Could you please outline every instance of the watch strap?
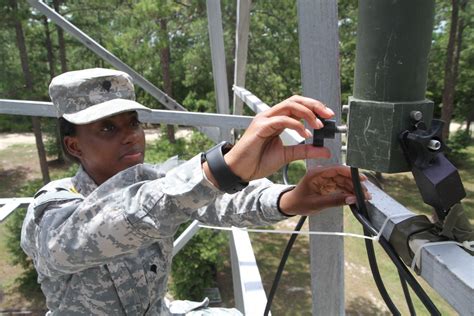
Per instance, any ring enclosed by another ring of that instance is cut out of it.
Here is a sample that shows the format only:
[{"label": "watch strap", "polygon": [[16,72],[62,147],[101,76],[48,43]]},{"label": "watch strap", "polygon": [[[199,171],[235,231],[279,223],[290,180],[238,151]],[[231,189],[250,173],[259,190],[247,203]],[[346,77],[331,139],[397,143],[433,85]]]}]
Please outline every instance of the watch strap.
[{"label": "watch strap", "polygon": [[225,141],[218,144],[206,152],[204,157],[212,174],[217,182],[219,189],[227,193],[232,194],[242,190],[248,185],[248,182],[245,182],[239,177],[233,173],[225,161],[224,156],[233,146],[228,142]]}]

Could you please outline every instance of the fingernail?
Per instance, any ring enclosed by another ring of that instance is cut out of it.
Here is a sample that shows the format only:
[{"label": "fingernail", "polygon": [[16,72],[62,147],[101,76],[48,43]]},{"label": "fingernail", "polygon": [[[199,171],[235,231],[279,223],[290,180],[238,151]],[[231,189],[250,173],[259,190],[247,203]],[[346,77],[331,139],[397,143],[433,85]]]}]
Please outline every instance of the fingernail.
[{"label": "fingernail", "polygon": [[324,126],[324,125],[318,118],[316,121],[317,129],[323,128]]},{"label": "fingernail", "polygon": [[345,199],[345,203],[349,205],[351,204],[355,204],[356,202],[356,197],[354,196],[350,196]]},{"label": "fingernail", "polygon": [[310,130],[308,129],[306,129],[306,132],[307,138],[312,137],[312,134]]},{"label": "fingernail", "polygon": [[328,113],[329,111],[331,115],[335,115],[334,111],[331,109],[329,108],[325,108],[328,110]]}]

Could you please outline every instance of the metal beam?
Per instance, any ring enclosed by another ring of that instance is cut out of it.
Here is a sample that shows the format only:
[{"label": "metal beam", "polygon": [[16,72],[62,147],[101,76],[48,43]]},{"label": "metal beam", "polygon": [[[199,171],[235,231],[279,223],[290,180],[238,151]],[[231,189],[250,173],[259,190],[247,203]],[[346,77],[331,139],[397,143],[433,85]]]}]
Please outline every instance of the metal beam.
[{"label": "metal beam", "polygon": [[189,241],[199,230],[199,221],[195,220],[186,228],[186,230],[182,232],[178,238],[174,241],[173,246],[173,253],[172,251],[173,258]]},{"label": "metal beam", "polygon": [[209,36],[211,50],[212,66],[214,82],[218,113],[225,114],[229,114],[229,101],[228,86],[226,70],[226,66],[224,42],[224,37],[222,23],[220,0],[206,0],[207,8]]},{"label": "metal beam", "polygon": [[0,114],[18,115],[22,115],[44,117],[57,117],[56,112],[53,106],[52,102],[32,101],[15,100],[7,99],[0,99]]},{"label": "metal beam", "polygon": [[[153,110],[149,113],[140,113],[140,120],[145,123],[164,124],[174,124],[188,126],[229,128],[243,129],[247,128],[253,118],[249,116],[243,116],[208,113],[202,113],[182,111],[160,110]],[[0,99],[0,114],[27,115],[31,115],[43,117],[56,117],[56,112],[51,102],[29,101],[20,101],[16,100]]]},{"label": "metal beam", "polygon": [[240,310],[245,315],[263,315],[267,300],[258,268],[249,237],[247,232],[235,229],[231,233],[230,237],[232,270],[233,272],[233,279],[235,303],[236,308]]},{"label": "metal beam", "polygon": [[[474,257],[456,245],[452,244],[445,244],[426,247],[421,250],[421,262],[422,262],[420,274],[423,279],[437,292],[461,315],[473,315],[474,309],[474,265]],[[387,218],[390,218],[384,228],[383,235],[389,241],[395,224],[416,215],[389,196],[383,191],[370,182],[365,183],[373,199],[369,201],[368,206],[369,216],[375,228],[380,229]]]},{"label": "metal beam", "polygon": [[[245,83],[247,59],[249,35],[250,11],[251,0],[237,0],[237,18],[235,46],[236,46],[234,72],[234,85],[236,86],[245,87]],[[241,115],[243,112],[243,101],[234,94],[233,99],[233,114]]]},{"label": "metal beam", "polygon": [[[331,0],[298,0],[299,39],[300,47],[303,94],[321,101],[333,110],[336,114],[335,119],[339,123],[341,112],[338,37],[338,24],[337,1]],[[344,246],[342,238],[335,238],[328,236],[311,236],[310,241],[312,293],[313,297],[313,315],[344,315]],[[311,231],[331,231],[338,232],[343,231],[343,217],[342,206],[326,210],[310,217],[309,224]],[[341,139],[338,133],[335,140],[325,140],[325,146],[329,148],[332,154],[329,160],[315,160],[307,161],[308,168],[313,168],[318,165],[337,164],[341,162]]]},{"label": "metal beam", "polygon": [[33,198],[0,198],[0,223],[6,219],[11,213],[19,207],[29,205],[33,200]]},{"label": "metal beam", "polygon": [[[224,38],[220,0],[206,0],[208,21],[209,38],[210,42],[213,77],[217,106],[217,112],[221,114],[230,114],[226,62],[225,57]],[[230,128],[220,128],[220,141],[224,140],[233,142],[232,136]]]}]

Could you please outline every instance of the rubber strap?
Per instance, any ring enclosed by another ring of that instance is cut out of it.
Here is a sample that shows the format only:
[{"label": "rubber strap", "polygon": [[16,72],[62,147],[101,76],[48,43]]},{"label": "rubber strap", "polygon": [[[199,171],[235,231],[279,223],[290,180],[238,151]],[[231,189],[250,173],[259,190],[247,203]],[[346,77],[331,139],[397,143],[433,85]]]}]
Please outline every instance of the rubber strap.
[{"label": "rubber strap", "polygon": [[232,194],[242,190],[248,185],[248,182],[243,182],[241,178],[234,174],[230,169],[226,163],[224,159],[224,154],[228,152],[232,148],[232,144],[224,141],[215,146],[206,152],[204,157],[208,164],[210,170],[217,182],[219,189],[227,193]]}]

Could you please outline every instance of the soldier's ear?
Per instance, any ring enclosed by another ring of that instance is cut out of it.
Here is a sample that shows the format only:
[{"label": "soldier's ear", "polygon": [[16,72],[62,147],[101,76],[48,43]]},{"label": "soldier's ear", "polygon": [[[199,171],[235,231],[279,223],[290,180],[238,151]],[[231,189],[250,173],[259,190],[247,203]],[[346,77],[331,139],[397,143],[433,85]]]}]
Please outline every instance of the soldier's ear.
[{"label": "soldier's ear", "polygon": [[64,146],[68,153],[74,157],[81,159],[82,155],[82,152],[79,145],[77,137],[73,136],[65,136],[63,142],[64,140]]}]

